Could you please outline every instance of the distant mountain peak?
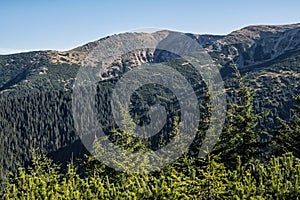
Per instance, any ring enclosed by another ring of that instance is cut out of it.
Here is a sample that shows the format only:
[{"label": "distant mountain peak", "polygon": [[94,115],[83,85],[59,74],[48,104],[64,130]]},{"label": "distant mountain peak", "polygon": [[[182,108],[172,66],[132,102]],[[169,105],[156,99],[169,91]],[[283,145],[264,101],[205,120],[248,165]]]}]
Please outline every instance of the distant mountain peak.
[{"label": "distant mountain peak", "polygon": [[294,29],[300,28],[300,23],[296,23],[298,24],[280,25],[253,25],[247,26],[241,29],[234,31],[228,35],[244,35],[253,38],[257,38],[259,34],[266,33],[278,33],[288,31]]}]

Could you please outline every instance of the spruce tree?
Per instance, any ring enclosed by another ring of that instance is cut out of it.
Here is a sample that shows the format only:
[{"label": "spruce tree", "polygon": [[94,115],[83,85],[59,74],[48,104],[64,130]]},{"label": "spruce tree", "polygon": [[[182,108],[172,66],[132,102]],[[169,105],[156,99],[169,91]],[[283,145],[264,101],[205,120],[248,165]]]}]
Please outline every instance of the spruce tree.
[{"label": "spruce tree", "polygon": [[249,87],[244,84],[244,77],[241,77],[236,68],[237,80],[238,88],[233,91],[235,97],[236,103],[230,103],[227,113],[227,121],[223,129],[223,133],[219,139],[219,141],[214,150],[213,153],[219,155],[224,163],[228,166],[234,166],[237,161],[237,157],[240,156],[242,163],[246,163],[253,159],[258,158],[259,151],[265,144],[259,143],[259,137],[261,133],[261,130],[257,129],[258,119],[262,117],[264,113],[258,114],[254,113],[253,102],[253,97],[250,91]]},{"label": "spruce tree", "polygon": [[284,153],[291,152],[296,156],[299,158],[300,156],[300,96],[299,96],[295,98],[296,103],[294,111],[292,116],[290,120],[288,121],[281,119],[281,126],[274,132],[273,143],[273,154],[276,155],[280,155]]}]

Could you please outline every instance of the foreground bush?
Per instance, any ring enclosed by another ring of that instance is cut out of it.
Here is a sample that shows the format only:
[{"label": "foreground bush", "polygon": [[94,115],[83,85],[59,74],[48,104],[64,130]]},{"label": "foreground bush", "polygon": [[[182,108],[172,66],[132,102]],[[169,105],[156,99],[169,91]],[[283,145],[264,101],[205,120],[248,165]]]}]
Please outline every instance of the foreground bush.
[{"label": "foreground bush", "polygon": [[189,157],[183,157],[172,165],[165,168],[159,172],[151,173],[132,174],[114,171],[107,169],[103,166],[103,173],[99,174],[91,171],[85,176],[81,177],[72,163],[68,164],[68,169],[66,173],[59,173],[60,168],[45,156],[34,156],[33,159],[32,167],[26,169],[19,167],[17,174],[11,174],[1,195],[3,199],[299,199],[300,193],[300,160],[291,154],[286,154],[280,157],[275,157],[265,164],[248,164],[242,165],[240,161],[234,170],[229,170],[221,163],[219,163],[217,158],[208,156],[206,159],[197,159]]}]

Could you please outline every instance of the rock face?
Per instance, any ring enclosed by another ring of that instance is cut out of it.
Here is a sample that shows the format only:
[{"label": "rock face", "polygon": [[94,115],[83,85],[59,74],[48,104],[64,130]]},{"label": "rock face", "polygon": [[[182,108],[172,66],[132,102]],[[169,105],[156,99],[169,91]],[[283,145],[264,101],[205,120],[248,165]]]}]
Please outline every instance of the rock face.
[{"label": "rock face", "polygon": [[233,32],[221,39],[216,41],[209,47],[212,51],[219,52],[223,52],[223,57],[237,62],[239,67],[244,67],[262,63],[276,58],[281,55],[290,51],[294,51],[299,50],[300,46],[300,24],[292,24],[294,25],[272,26],[250,26]]}]

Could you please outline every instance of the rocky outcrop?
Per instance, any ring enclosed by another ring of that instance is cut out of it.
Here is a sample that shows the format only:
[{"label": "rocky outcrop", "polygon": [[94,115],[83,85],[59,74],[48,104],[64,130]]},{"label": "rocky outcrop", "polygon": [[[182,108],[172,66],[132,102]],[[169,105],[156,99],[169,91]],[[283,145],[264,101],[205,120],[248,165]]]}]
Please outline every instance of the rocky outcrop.
[{"label": "rocky outcrop", "polygon": [[294,25],[272,26],[250,26],[233,32],[221,39],[214,42],[208,49],[215,52],[219,53],[219,55],[224,57],[237,63],[240,68],[244,67],[262,63],[274,59],[283,54],[288,52],[300,50],[300,24],[292,24]]}]

